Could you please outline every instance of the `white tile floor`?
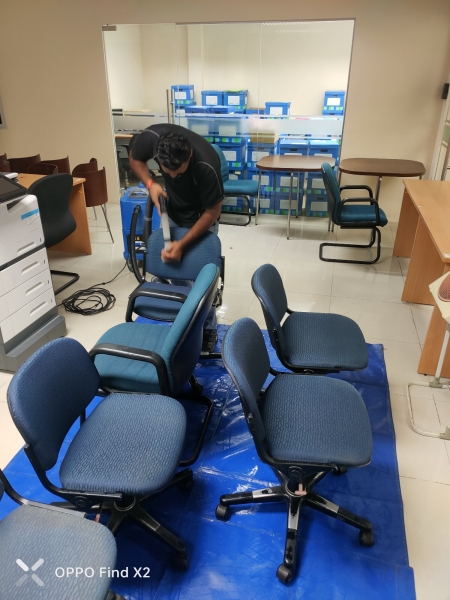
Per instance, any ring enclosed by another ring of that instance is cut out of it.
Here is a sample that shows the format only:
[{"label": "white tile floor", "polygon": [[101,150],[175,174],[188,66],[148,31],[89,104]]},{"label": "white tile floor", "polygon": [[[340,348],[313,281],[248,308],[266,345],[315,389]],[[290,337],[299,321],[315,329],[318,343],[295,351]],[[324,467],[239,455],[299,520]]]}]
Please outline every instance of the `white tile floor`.
[{"label": "white tile floor", "polygon": [[[333,234],[327,233],[327,222],[322,219],[292,219],[291,240],[286,239],[286,217],[261,216],[258,227],[221,226],[220,235],[226,260],[226,280],[223,306],[219,310],[218,322],[230,324],[239,317],[252,316],[261,327],[265,326],[260,307],[251,290],[250,279],[256,268],[267,261],[273,263],[281,273],[291,308],[304,311],[335,312],[349,316],[359,324],[368,342],[384,344],[397,442],[397,450],[403,496],[410,563],[415,571],[417,600],[442,600],[450,598],[448,582],[448,557],[450,553],[450,442],[419,436],[412,431],[407,422],[405,388],[407,382],[427,379],[415,373],[431,313],[431,307],[401,303],[400,297],[409,260],[391,257],[397,223],[390,223],[382,232],[382,258],[378,264],[371,266],[332,264],[319,261],[318,248],[320,242],[337,238],[341,241],[365,241],[366,235],[356,232],[337,231]],[[52,267],[77,271],[80,275],[79,283],[64,292],[65,297],[75,290],[111,279],[124,265],[119,205],[109,205],[108,212],[116,244],[111,243],[100,210],[97,222],[89,208],[93,256],[78,256],[49,253]],[[105,286],[117,297],[116,305],[111,311],[86,318],[60,311],[65,316],[69,336],[76,338],[89,350],[108,327],[123,321],[128,295],[136,285],[134,277],[126,268],[114,282]],[[450,392],[413,387],[415,418],[420,427],[441,430],[450,419]],[[22,442],[9,416],[6,401],[6,391],[11,375],[0,372],[0,466],[4,467],[21,446]],[[335,254],[344,257],[355,251],[346,250]],[[335,250],[329,249],[325,256],[332,256]]]}]

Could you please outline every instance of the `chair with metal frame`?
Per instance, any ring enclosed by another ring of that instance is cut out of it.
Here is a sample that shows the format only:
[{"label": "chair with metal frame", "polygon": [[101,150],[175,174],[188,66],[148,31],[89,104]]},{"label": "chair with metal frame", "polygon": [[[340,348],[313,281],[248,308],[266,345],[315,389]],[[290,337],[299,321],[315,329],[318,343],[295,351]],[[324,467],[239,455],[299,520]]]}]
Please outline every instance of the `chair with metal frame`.
[{"label": "chair with metal frame", "polygon": [[301,509],[306,506],[359,529],[359,541],[362,546],[372,546],[374,542],[371,522],[353,514],[315,493],[313,487],[330,472],[339,473],[346,469],[365,466],[370,463],[372,452],[372,436],[370,423],[366,408],[358,391],[349,383],[329,377],[288,374],[280,374],[261,392],[270,370],[269,358],[262,334],[255,322],[247,317],[234,323],[225,335],[222,350],[224,364],[238,390],[244,414],[260,460],[271,467],[281,483],[272,487],[223,495],[216,509],[216,518],[227,522],[231,515],[230,506],[269,502],[285,501],[288,506],[284,559],[276,573],[281,583],[289,583],[294,577],[296,566],[296,547]]},{"label": "chair with metal frame", "polygon": [[[381,251],[381,233],[378,227],[384,227],[388,222],[387,217],[374,198],[370,187],[363,185],[352,185],[340,187],[333,171],[329,164],[323,163],[321,169],[328,200],[328,212],[333,223],[344,229],[366,229],[371,230],[371,237],[368,245],[335,243],[329,242],[320,244],[319,257],[321,261],[357,264],[374,264],[379,260]],[[371,248],[377,240],[375,260],[367,261],[362,261],[346,259],[327,258],[323,257],[323,247],[336,247],[365,249]],[[351,198],[341,199],[341,191],[350,189],[362,189],[368,191],[369,197]]]}]

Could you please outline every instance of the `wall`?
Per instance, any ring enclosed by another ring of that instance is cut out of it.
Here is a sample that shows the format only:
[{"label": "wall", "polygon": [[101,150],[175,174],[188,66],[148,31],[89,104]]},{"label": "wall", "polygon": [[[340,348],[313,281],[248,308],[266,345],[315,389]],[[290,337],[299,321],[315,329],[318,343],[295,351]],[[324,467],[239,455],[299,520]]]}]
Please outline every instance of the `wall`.
[{"label": "wall", "polygon": [[[48,157],[69,155],[73,165],[95,156],[107,170],[110,199],[118,201],[118,185],[115,167],[115,155],[108,98],[101,24],[170,23],[191,23],[223,21],[275,21],[355,19],[353,57],[350,74],[342,156],[378,156],[417,159],[430,166],[442,105],[440,92],[450,70],[450,3],[446,0],[379,0],[375,2],[368,0],[323,0],[319,3],[306,0],[259,0],[256,12],[254,3],[230,0],[225,5],[207,0],[148,2],[140,0],[86,0],[68,1],[0,0],[0,90],[8,128],[0,130],[0,154],[6,151],[11,156],[38,153]],[[397,209],[401,190],[401,181],[387,180],[382,185],[382,204]]]}]

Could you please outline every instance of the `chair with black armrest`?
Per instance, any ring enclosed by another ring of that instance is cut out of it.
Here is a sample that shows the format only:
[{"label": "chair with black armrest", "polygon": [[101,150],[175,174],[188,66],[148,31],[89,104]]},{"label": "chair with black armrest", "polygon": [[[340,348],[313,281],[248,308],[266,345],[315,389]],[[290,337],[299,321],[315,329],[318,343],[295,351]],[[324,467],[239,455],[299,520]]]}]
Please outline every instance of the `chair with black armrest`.
[{"label": "chair with black armrest", "polygon": [[47,160],[42,160],[41,163],[53,164],[57,166],[58,170],[58,173],[66,173],[71,174],[69,159],[68,155],[67,157],[61,159]]},{"label": "chair with black armrest", "polygon": [[[182,390],[188,381],[193,392],[187,398],[207,408],[194,452],[191,457],[179,463],[185,465],[192,464],[198,457],[214,405],[209,398],[201,395],[202,387],[196,380],[193,373],[201,352],[203,337],[203,327],[217,292],[219,269],[215,264],[207,264],[201,270],[187,296],[179,292],[149,289],[144,292],[147,297],[180,302],[182,306],[171,326],[147,323],[128,322],[114,326],[103,334],[90,353],[95,357],[95,365],[100,375],[103,386],[106,390],[161,394],[179,398],[183,397]],[[138,349],[153,356],[154,364],[134,360],[132,354],[124,358],[127,347],[134,352]]]},{"label": "chair with black armrest", "polygon": [[[81,171],[81,167],[86,165],[78,165],[72,172],[73,177],[74,176],[80,177],[85,179],[84,188],[86,207],[93,207],[95,212],[95,206],[101,206],[105,220],[112,242],[114,242],[109,222],[107,217],[106,204],[108,201],[107,185],[105,168],[98,170],[92,168],[91,170]],[[97,166],[97,162],[96,159],[91,159],[91,162],[87,165]]]},{"label": "chair with black armrest", "polygon": [[278,374],[265,390],[261,391],[270,370],[269,358],[262,334],[255,322],[247,317],[234,323],[225,335],[222,347],[223,361],[238,391],[244,414],[260,460],[271,467],[281,483],[270,488],[222,495],[216,510],[216,518],[225,521],[231,517],[230,506],[267,502],[285,501],[288,506],[284,559],[276,573],[281,582],[288,583],[293,579],[296,568],[296,547],[301,507],[307,506],[359,529],[359,543],[364,546],[372,546],[374,542],[371,522],[351,513],[315,493],[313,487],[329,473],[370,464],[372,452],[372,436],[370,422],[364,402],[355,388],[347,382],[328,377],[290,374]]},{"label": "chair with black armrest", "polygon": [[11,171],[10,164],[8,160],[0,158],[0,172],[6,172],[10,173]]},{"label": "chair with black armrest", "polygon": [[[69,204],[70,197],[72,190],[73,179],[71,175],[63,173],[50,175],[37,180],[28,189],[28,193],[36,196],[38,201],[40,216],[42,224],[46,248],[50,248],[66,239],[76,228],[76,222],[70,211]],[[78,281],[79,277],[78,273],[56,270],[51,270],[52,274],[71,278],[65,284],[54,290],[55,296],[68,287]]]},{"label": "chair with black armrest", "polygon": [[[363,334],[359,326],[351,319],[345,316],[332,313],[296,312],[289,309],[283,282],[277,269],[272,264],[265,264],[258,268],[252,276],[251,285],[254,292],[260,302],[272,346],[275,350],[280,361],[285,367],[296,373],[315,374],[338,372],[342,370],[362,370],[368,366],[368,351]],[[287,318],[283,321],[287,312]]]},{"label": "chair with black armrest", "polygon": [[[97,394],[101,380],[90,356],[80,343],[71,338],[61,338],[50,342],[33,354],[19,369],[12,379],[7,392],[8,405],[14,422],[26,443],[24,450],[43,486],[49,491],[66,501],[56,506],[65,506],[69,502],[72,509],[87,512],[111,513],[106,527],[114,534],[125,520],[132,519],[168,546],[174,552],[174,564],[180,568],[187,568],[188,560],[185,544],[150,515],[140,504],[146,499],[174,485],[186,488],[191,487],[193,475],[190,469],[176,472],[184,443],[186,426],[186,414],[181,404],[172,398],[157,394],[136,394],[112,393],[105,396],[86,418],[86,409]],[[47,472],[54,467],[68,431],[77,419],[80,419],[80,428],[68,446],[58,471],[61,487],[49,480]],[[151,354],[144,351],[131,349],[121,354],[139,361],[150,361],[160,367]]]},{"label": "chair with black armrest", "polygon": [[247,221],[244,223],[225,223],[221,215],[220,224],[231,224],[245,226],[251,222],[251,218],[256,213],[252,213],[250,206],[250,197],[256,197],[258,192],[258,183],[253,180],[233,180],[229,179],[229,169],[227,160],[220,147],[215,144],[211,144],[219,156],[221,168],[221,174],[225,197],[242,197],[245,201],[247,205],[247,210],[239,211],[235,211],[231,214],[239,215],[243,215],[247,217]]},{"label": "chair with black armrest", "polygon": [[36,163],[41,162],[40,154],[26,157],[14,158],[9,158],[8,160],[10,164],[11,172],[23,173],[27,173],[28,169],[31,165]]},{"label": "chair with black armrest", "polygon": [[[0,468],[0,500],[4,491],[14,501],[20,505],[0,521],[0,595],[3,600],[28,600],[33,597],[39,597],[39,587],[45,590],[44,598],[76,598],[80,600],[124,600],[121,596],[115,594],[109,587],[112,578],[111,571],[115,568],[117,551],[114,537],[108,529],[99,523],[86,519],[83,513],[28,500],[20,496],[12,487],[5,475]],[[78,577],[62,576],[62,570],[75,565],[83,570],[89,576]]]},{"label": "chair with black armrest", "polygon": [[58,173],[58,168],[55,164],[40,162],[41,163],[36,163],[27,168],[27,173],[31,174],[50,175]]},{"label": "chair with black armrest", "polygon": [[[340,187],[333,171],[329,164],[324,163],[321,168],[323,181],[326,189],[328,201],[328,213],[333,223],[344,229],[362,229],[371,230],[370,241],[368,245],[333,243],[329,242],[320,244],[319,257],[321,261],[357,264],[374,264],[379,260],[381,251],[381,233],[378,227],[384,227],[388,222],[386,215],[377,202],[373,197],[373,192],[369,186],[361,185],[352,185]],[[323,257],[323,247],[336,247],[366,249],[372,247],[377,240],[376,257],[371,261],[362,261],[346,259],[328,258]],[[368,192],[368,197],[342,199],[341,192],[349,189],[354,190],[361,189]]]}]

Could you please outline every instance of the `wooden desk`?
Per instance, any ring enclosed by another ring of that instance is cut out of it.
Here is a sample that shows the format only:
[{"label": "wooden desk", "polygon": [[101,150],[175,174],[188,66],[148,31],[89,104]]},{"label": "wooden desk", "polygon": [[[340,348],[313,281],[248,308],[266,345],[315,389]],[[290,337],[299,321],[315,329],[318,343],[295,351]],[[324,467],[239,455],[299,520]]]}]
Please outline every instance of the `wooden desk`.
[{"label": "wooden desk", "polygon": [[[292,193],[293,177],[294,173],[305,172],[315,172],[320,171],[321,165],[325,162],[334,167],[336,159],[332,158],[309,156],[281,155],[265,156],[258,161],[256,166],[259,170],[258,191],[255,220],[255,225],[257,223],[260,201],[261,171],[266,170],[286,172],[290,172],[290,182],[289,205],[288,215],[287,240],[290,236],[290,225],[292,198]],[[304,196],[306,200],[306,191],[307,181],[305,176],[304,181]]]},{"label": "wooden desk", "polygon": [[[82,178],[74,177],[72,190],[69,203],[70,210],[76,222],[76,228],[74,232],[63,241],[51,247],[51,250],[77,254],[92,254],[91,244],[87,214],[83,184],[86,179]],[[44,176],[41,175],[29,174],[18,174],[18,182],[22,185],[27,188],[33,183]]]},{"label": "wooden desk", "polygon": [[[450,182],[436,181],[405,180],[405,189],[393,252],[393,256],[410,257],[410,262],[401,299],[406,302],[434,305],[433,297],[429,289],[431,283],[450,270]],[[440,312],[435,306],[429,326],[419,365],[418,372],[431,375],[435,375],[445,330],[445,323]],[[442,377],[450,377],[450,358],[447,352],[442,371]]]},{"label": "wooden desk", "polygon": [[425,172],[425,168],[423,164],[417,161],[398,159],[360,158],[348,158],[341,161],[339,165],[339,173],[345,173],[361,175],[377,176],[377,185],[374,199],[378,201],[382,177],[384,176],[393,177],[422,177]]}]

